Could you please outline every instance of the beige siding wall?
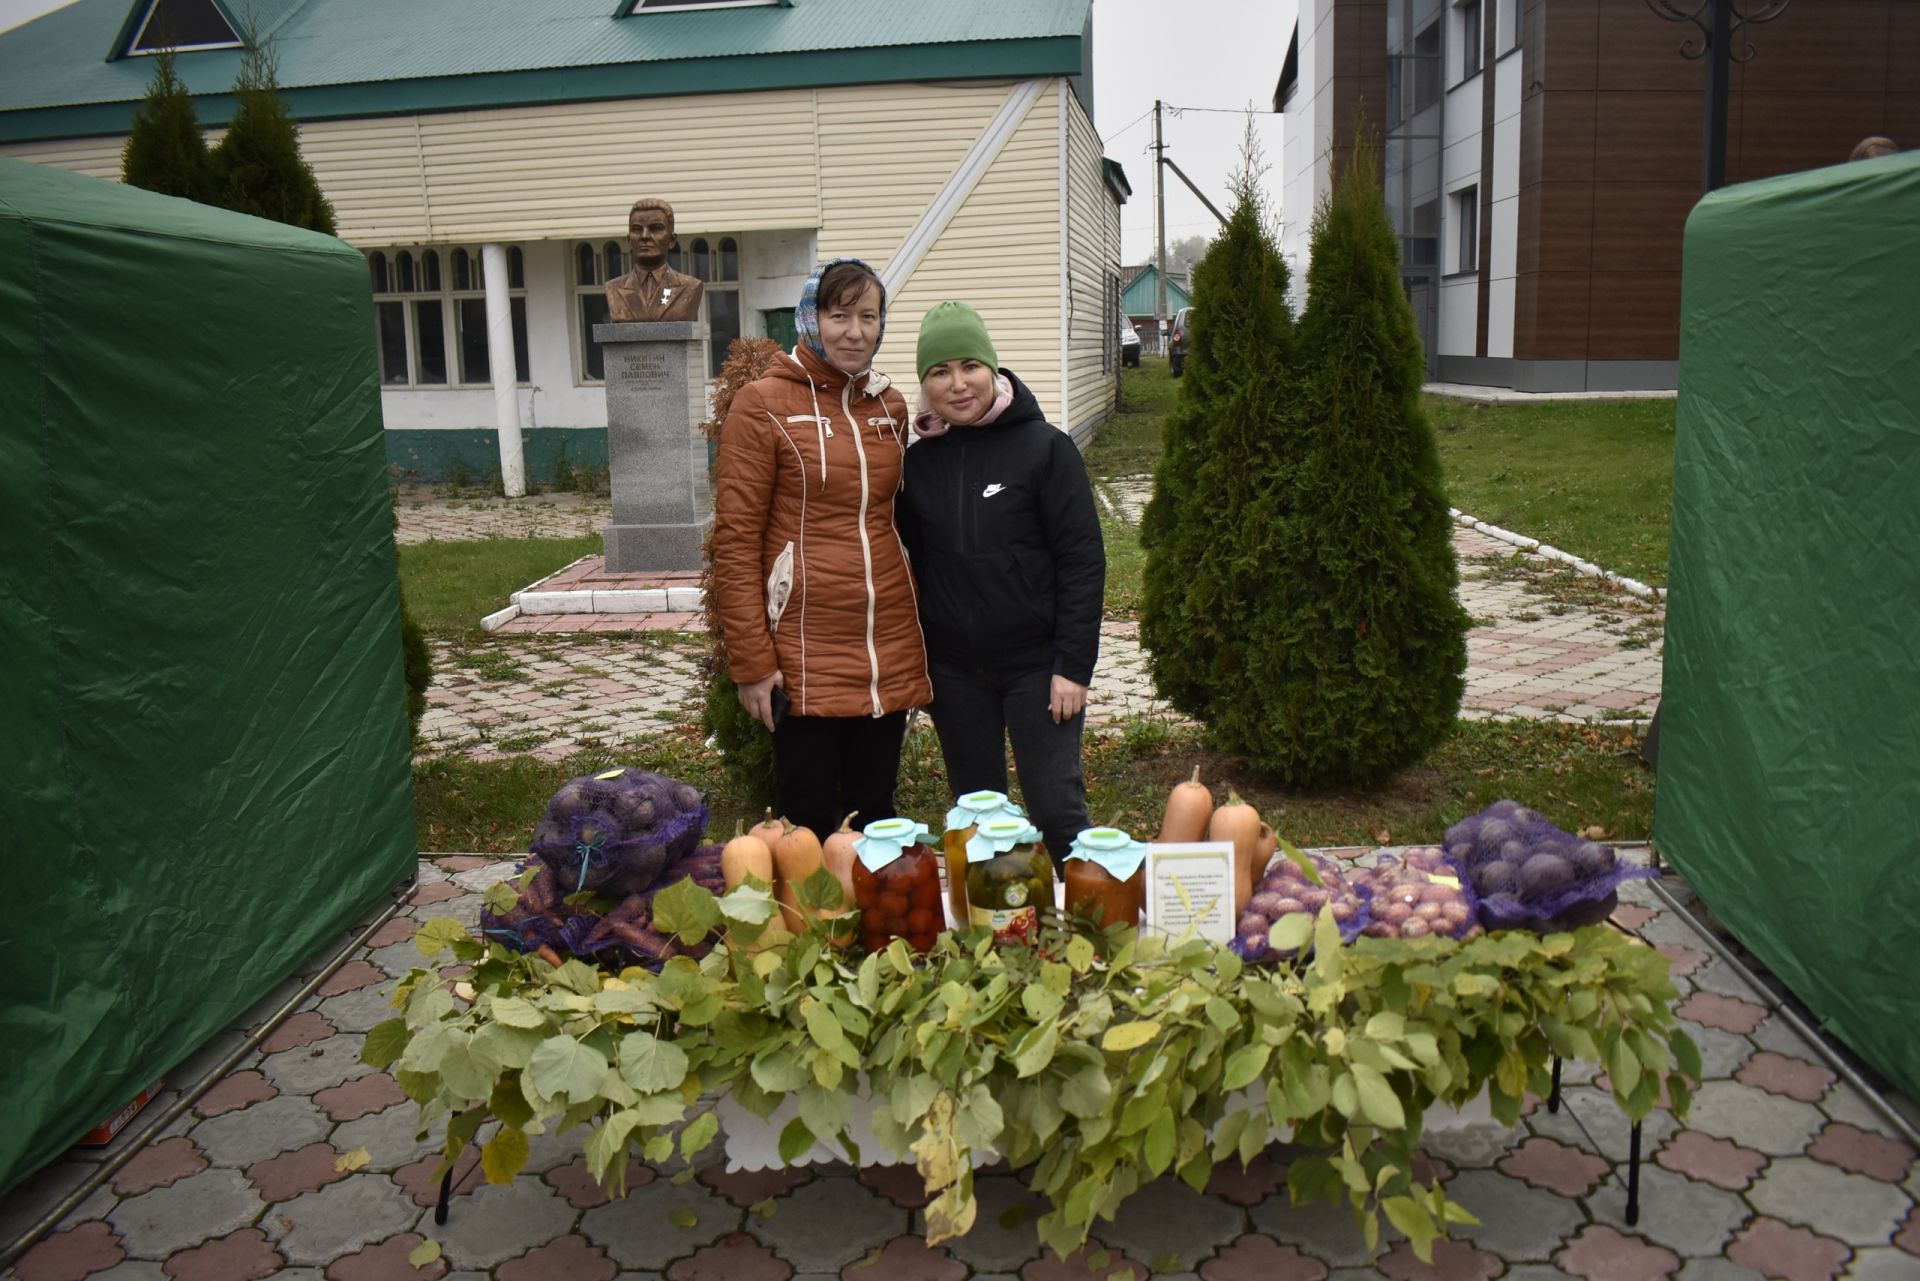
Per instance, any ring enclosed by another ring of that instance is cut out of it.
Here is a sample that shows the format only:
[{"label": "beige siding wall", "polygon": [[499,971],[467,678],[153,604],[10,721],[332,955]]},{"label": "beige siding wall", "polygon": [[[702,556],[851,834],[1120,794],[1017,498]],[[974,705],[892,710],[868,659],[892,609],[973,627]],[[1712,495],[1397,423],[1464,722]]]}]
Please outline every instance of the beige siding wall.
[{"label": "beige siding wall", "polygon": [[[680,225],[714,231],[817,230],[821,258],[854,252],[883,269],[1015,88],[1015,81],[838,88],[565,105],[303,124],[302,147],[336,209],[343,239],[368,247],[415,243],[535,242],[618,236],[632,198],[658,194],[674,203]],[[1101,288],[1118,240],[1117,222],[1101,178],[1099,140],[1066,83],[1057,79],[1047,86],[894,301],[880,364],[911,390],[919,319],[935,301],[959,297],[982,310],[1003,362],[1032,387],[1049,417],[1064,429],[1082,423],[1112,404],[1111,375],[1101,373]],[[0,146],[2,153],[107,178],[118,178],[121,137]],[[1070,399],[1061,358],[1062,113],[1066,135]]]},{"label": "beige siding wall", "polygon": [[972,304],[983,316],[1001,361],[1032,389],[1050,418],[1059,426],[1063,408],[1059,348],[1060,190],[1057,83],[1041,95],[894,301],[880,364],[898,379],[911,380],[920,319],[935,302],[955,298]]},{"label": "beige siding wall", "polygon": [[1067,119],[1068,186],[1068,381],[1071,392],[1066,427],[1077,428],[1111,414],[1116,400],[1117,322],[1108,303],[1110,273],[1117,271],[1119,251],[1118,209],[1103,178],[1101,143],[1078,98],[1063,86]]},{"label": "beige siding wall", "polygon": [[25,142],[0,145],[0,153],[19,159],[50,165],[70,171],[117,181],[120,177],[123,136],[116,136],[39,142]]},{"label": "beige siding wall", "polygon": [[820,257],[824,259],[842,255],[860,256],[880,271],[925,212],[1015,87],[1013,82],[940,85],[894,85],[823,90],[819,94]]}]

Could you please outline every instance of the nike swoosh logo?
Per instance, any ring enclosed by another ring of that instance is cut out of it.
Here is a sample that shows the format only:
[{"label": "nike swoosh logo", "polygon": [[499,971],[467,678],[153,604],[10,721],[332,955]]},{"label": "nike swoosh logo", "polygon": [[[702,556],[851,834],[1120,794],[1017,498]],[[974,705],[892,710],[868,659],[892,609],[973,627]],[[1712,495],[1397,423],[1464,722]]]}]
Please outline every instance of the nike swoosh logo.
[{"label": "nike swoosh logo", "polygon": [[981,496],[984,498],[990,498],[1003,490],[1004,486],[998,483],[994,483],[986,486],[983,490]]}]

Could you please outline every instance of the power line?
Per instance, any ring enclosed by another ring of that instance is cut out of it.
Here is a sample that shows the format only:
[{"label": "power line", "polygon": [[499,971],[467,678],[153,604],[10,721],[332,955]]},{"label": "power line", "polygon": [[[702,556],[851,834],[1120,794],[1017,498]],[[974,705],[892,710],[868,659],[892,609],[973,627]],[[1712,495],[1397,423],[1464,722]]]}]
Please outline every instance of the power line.
[{"label": "power line", "polygon": [[1110,143],[1135,126],[1142,122],[1151,115],[1153,109],[1150,107],[1129,123],[1105,138],[1103,142]]}]

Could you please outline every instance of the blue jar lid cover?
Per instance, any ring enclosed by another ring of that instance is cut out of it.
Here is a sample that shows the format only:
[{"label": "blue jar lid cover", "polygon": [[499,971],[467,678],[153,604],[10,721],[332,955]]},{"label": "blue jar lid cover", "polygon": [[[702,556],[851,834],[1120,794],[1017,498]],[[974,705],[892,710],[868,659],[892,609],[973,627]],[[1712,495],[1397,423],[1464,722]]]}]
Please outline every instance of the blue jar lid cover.
[{"label": "blue jar lid cover", "polygon": [[945,831],[949,832],[976,825],[984,819],[1005,815],[1025,818],[1024,811],[1004,793],[988,790],[982,790],[961,795],[946,816]]},{"label": "blue jar lid cover", "polygon": [[1067,858],[1085,860],[1097,864],[1118,880],[1127,880],[1138,871],[1148,852],[1147,844],[1133,838],[1121,829],[1095,826],[1077,834]]},{"label": "blue jar lid cover", "polygon": [[870,872],[877,872],[900,857],[907,848],[920,842],[931,833],[926,824],[903,818],[890,818],[867,824],[863,829],[863,835],[855,841],[855,851],[862,865]]},{"label": "blue jar lid cover", "polygon": [[1023,816],[999,816],[981,821],[966,846],[968,863],[985,862],[1020,845],[1038,843],[1043,835]]}]

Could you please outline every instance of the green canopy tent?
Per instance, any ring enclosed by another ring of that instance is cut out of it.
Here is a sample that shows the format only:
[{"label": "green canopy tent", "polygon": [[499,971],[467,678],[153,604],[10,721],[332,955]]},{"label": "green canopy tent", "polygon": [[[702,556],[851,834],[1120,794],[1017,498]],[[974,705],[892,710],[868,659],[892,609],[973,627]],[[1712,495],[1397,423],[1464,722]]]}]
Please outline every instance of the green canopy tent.
[{"label": "green canopy tent", "polygon": [[1727,188],[1701,201],[1686,225],[1670,579],[1655,840],[1720,920],[1838,1036],[1910,1097],[1920,1097],[1920,564],[1920,313],[1911,265],[1920,259],[1920,155],[1854,163]]},{"label": "green canopy tent", "polygon": [[0,1191],[11,1187],[207,1041],[410,875],[415,857],[395,564],[367,280],[361,255],[334,238],[0,157],[0,654],[1,839],[8,851],[9,909],[0,920],[0,1040],[11,1048],[0,1126]]}]

